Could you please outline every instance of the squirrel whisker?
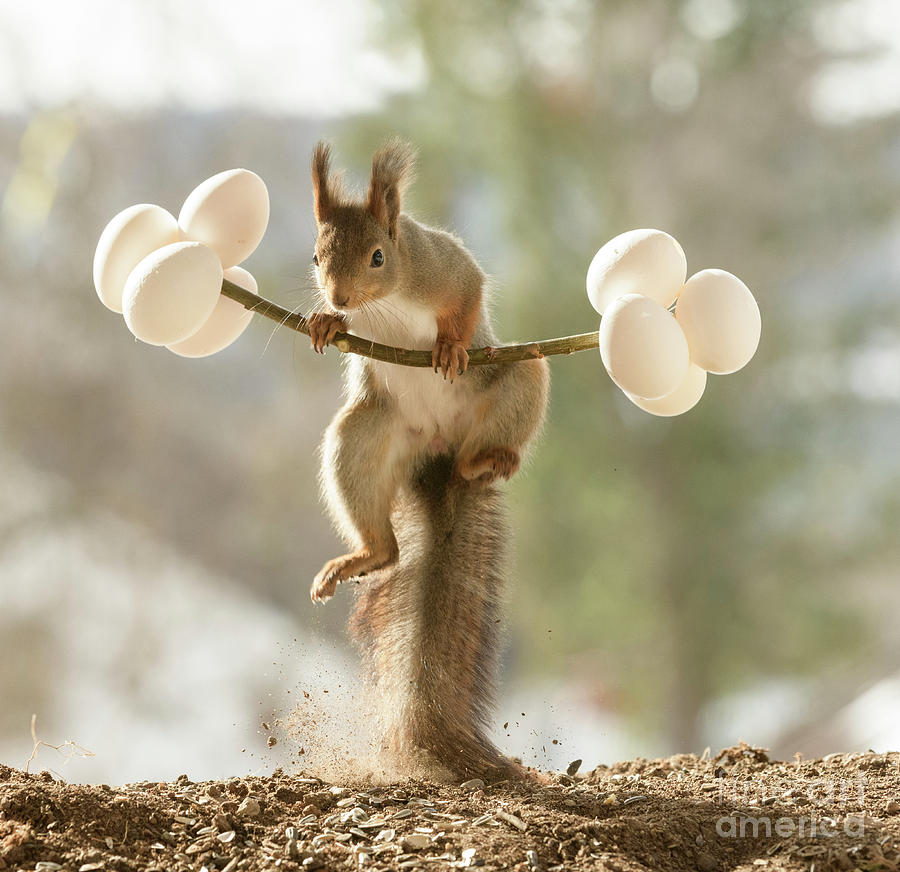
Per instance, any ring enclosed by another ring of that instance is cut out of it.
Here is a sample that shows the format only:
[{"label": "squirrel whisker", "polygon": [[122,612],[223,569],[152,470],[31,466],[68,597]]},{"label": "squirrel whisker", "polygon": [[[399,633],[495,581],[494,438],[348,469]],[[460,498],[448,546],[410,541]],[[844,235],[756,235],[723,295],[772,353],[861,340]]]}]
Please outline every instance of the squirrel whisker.
[{"label": "squirrel whisker", "polygon": [[265,355],[272,340],[277,332],[283,327],[284,327],[289,318],[299,312],[303,305],[302,302],[300,305],[291,310],[287,311],[283,319],[274,326],[270,334],[260,355],[260,359]]}]

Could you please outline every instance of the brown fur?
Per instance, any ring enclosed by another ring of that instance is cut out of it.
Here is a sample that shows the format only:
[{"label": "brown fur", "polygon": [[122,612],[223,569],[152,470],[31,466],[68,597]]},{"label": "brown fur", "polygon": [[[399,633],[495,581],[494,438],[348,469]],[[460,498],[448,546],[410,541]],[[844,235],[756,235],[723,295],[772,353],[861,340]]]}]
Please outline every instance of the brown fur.
[{"label": "brown fur", "polygon": [[[541,428],[547,399],[548,369],[543,359],[466,370],[469,344],[497,344],[483,302],[484,274],[459,239],[446,232],[425,227],[400,211],[403,191],[412,171],[412,149],[394,140],[374,156],[368,198],[362,203],[347,202],[333,190],[328,146],[317,146],[312,165],[317,224],[317,280],[336,311],[316,313],[310,319],[312,346],[321,351],[333,338],[337,325],[386,344],[432,349],[433,362],[444,376],[355,357],[349,362],[346,403],[329,426],[323,443],[322,482],[328,508],[352,550],[326,563],[312,584],[311,596],[318,603],[331,598],[339,582],[364,575],[369,578],[352,623],[372,672],[390,749],[400,762],[453,776],[505,777],[518,771],[485,737],[498,649],[496,623],[503,584],[506,531],[495,481],[515,474],[529,441]],[[372,266],[372,252],[381,249],[385,263]]]}]

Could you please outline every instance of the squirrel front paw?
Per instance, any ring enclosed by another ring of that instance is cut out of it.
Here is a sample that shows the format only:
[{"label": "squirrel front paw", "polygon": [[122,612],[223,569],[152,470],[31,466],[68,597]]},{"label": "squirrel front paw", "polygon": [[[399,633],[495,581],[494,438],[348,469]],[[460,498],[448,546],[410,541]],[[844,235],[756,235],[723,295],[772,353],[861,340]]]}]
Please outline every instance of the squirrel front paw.
[{"label": "squirrel front paw", "polygon": [[445,379],[449,378],[452,384],[457,374],[461,374],[465,372],[468,366],[469,356],[465,347],[461,341],[439,336],[432,350],[432,364],[436,374],[440,368]]},{"label": "squirrel front paw", "polygon": [[331,344],[337,332],[347,332],[347,322],[343,315],[327,312],[311,314],[307,319],[312,349],[318,353],[324,353],[325,346]]},{"label": "squirrel front paw", "polygon": [[493,447],[481,451],[468,459],[460,459],[458,466],[459,475],[466,480],[488,484],[499,478],[509,479],[518,469],[520,462],[519,452],[505,447]]}]

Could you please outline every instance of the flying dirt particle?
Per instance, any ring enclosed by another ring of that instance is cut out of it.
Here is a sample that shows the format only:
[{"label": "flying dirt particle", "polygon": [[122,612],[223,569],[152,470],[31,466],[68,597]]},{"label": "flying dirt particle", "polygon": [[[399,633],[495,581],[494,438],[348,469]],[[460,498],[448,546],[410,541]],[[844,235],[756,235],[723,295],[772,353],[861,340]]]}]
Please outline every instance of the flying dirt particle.
[{"label": "flying dirt particle", "polygon": [[269,736],[267,740],[267,747],[271,748],[275,746],[277,744],[277,740],[275,736]]},{"label": "flying dirt particle", "polygon": [[262,723],[261,721],[261,728],[266,731],[268,732],[270,730],[270,726],[267,722],[263,721]]},{"label": "flying dirt particle", "polygon": [[566,770],[566,774],[569,776],[573,776],[577,773],[580,768],[582,764],[582,759],[577,759],[570,762]]},{"label": "flying dirt particle", "polygon": [[552,740],[552,742],[553,745],[558,745],[559,743],[560,742],[556,739]]},{"label": "flying dirt particle", "polygon": [[502,729],[507,730],[509,726],[509,722],[505,722]]}]

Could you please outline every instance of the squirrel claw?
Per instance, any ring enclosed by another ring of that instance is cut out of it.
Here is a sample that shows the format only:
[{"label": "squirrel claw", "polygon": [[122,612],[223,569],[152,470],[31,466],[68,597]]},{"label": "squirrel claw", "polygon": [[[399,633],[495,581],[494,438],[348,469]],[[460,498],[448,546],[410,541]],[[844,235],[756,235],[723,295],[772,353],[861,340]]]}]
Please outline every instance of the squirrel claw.
[{"label": "squirrel claw", "polygon": [[468,367],[469,356],[465,347],[459,340],[438,338],[432,350],[432,363],[435,373],[441,371],[445,380],[449,379],[452,384],[457,375],[464,373]]},{"label": "squirrel claw", "polygon": [[307,320],[312,348],[317,353],[323,354],[326,345],[332,344],[335,335],[339,332],[347,332],[347,323],[344,316],[328,312],[310,314]]}]

